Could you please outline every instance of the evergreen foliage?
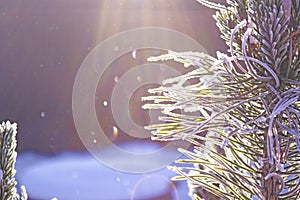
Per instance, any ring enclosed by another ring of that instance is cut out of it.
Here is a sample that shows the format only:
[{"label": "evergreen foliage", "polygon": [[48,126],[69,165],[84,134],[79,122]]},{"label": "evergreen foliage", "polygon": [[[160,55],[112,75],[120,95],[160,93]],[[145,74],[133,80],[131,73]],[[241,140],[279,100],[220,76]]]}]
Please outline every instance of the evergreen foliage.
[{"label": "evergreen foliage", "polygon": [[16,139],[17,129],[17,124],[15,123],[11,124],[10,121],[0,123],[0,157],[0,196],[1,200],[27,200],[27,196],[26,191],[24,186],[21,186],[21,198],[17,193],[16,187],[17,183],[14,177],[16,172],[15,167],[14,169],[17,155],[16,149],[17,143]]},{"label": "evergreen foliage", "polygon": [[183,63],[185,67],[194,66],[190,72],[164,81],[162,86],[148,90],[151,95],[143,98],[147,102],[142,108],[149,109],[162,109],[161,124],[154,124],[144,127],[152,132],[152,139],[165,141],[182,139],[190,142],[195,149],[191,150],[178,149],[190,159],[179,160],[176,162],[183,163],[182,167],[169,167],[179,174],[174,180],[188,179],[193,199],[236,199],[240,200],[259,199],[273,200],[282,199],[300,199],[300,135],[299,131],[300,119],[300,41],[300,0],[228,0],[226,5],[217,4],[206,0],[198,0],[201,4],[217,10],[214,16],[222,37],[228,46],[228,53],[217,52],[217,58],[206,54],[195,52],[169,52],[168,54],[149,58],[149,61],[172,60]]}]

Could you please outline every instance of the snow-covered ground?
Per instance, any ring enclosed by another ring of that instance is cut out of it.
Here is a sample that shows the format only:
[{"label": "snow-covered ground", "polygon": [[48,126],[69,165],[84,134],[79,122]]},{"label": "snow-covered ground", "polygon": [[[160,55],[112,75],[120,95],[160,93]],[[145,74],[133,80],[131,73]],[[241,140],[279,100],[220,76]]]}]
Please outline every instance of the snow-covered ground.
[{"label": "snow-covered ground", "polygon": [[[175,174],[167,169],[163,168],[149,173],[134,173],[122,172],[107,166],[98,161],[88,153],[65,152],[56,156],[48,157],[29,152],[19,154],[16,167],[17,169],[17,176],[18,186],[25,185],[30,198],[36,200],[49,200],[54,197],[60,200],[150,200],[157,199],[166,200],[181,200],[190,199],[187,195],[187,188],[185,182],[171,182],[170,180]],[[114,157],[117,161],[129,166],[133,164],[128,158],[120,158],[116,155]],[[140,148],[147,149],[148,146],[136,144],[132,148],[137,150]],[[161,162],[151,159],[148,163],[155,162]]]}]

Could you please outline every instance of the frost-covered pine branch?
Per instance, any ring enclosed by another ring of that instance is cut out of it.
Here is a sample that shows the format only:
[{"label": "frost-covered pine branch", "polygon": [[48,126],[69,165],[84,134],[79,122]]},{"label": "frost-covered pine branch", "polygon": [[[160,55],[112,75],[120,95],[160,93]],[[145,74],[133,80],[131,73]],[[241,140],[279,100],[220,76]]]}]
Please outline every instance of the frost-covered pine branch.
[{"label": "frost-covered pine branch", "polygon": [[147,102],[143,107],[147,109],[160,109],[162,114],[159,118],[162,123],[144,127],[151,131],[153,140],[186,140],[195,146],[193,151],[180,149],[189,159],[176,161],[184,165],[170,168],[179,174],[174,180],[187,179],[192,192],[191,196],[195,199],[201,199],[208,194],[218,198],[227,200],[237,199],[241,200],[264,199],[272,200],[287,199],[300,199],[300,105],[300,9],[300,0],[256,0],[228,0],[226,5],[216,4],[206,0],[198,0],[201,4],[218,10],[214,17],[223,38],[228,46],[228,52],[223,53],[217,52],[216,58],[203,53],[191,52],[173,52],[149,59],[149,61],[166,60],[173,60],[181,63],[186,67],[193,66],[190,72],[164,81],[160,87],[148,90],[151,95],[143,98]]},{"label": "frost-covered pine branch", "polygon": [[14,169],[17,155],[16,149],[17,143],[16,139],[17,129],[17,124],[15,123],[11,124],[10,121],[2,122],[0,126],[0,196],[1,200],[16,200],[20,199],[23,200],[27,200],[27,194],[24,186],[21,186],[21,198],[17,193],[16,187],[17,183],[14,177],[16,172],[15,167]]}]

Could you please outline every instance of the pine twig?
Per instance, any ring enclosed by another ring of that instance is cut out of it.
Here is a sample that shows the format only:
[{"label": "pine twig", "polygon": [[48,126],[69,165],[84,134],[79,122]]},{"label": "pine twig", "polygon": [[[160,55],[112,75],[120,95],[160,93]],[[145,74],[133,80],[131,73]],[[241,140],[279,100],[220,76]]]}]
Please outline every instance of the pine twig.
[{"label": "pine twig", "polygon": [[11,124],[10,121],[2,122],[0,126],[0,180],[0,200],[27,200],[27,196],[26,191],[24,186],[21,187],[21,199],[17,192],[16,187],[17,183],[14,177],[16,172],[15,167],[14,169],[17,155],[16,149],[17,143],[16,139],[17,129],[17,124],[15,123]]}]

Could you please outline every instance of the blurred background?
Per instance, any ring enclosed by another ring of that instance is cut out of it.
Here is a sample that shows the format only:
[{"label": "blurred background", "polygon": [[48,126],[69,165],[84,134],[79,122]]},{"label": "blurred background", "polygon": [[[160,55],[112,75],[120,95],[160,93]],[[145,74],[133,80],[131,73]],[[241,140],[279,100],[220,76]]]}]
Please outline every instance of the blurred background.
[{"label": "blurred background", "polygon": [[[33,190],[43,183],[53,184],[42,179],[40,185],[34,175],[38,176],[38,169],[43,169],[45,174],[55,168],[66,166],[71,163],[74,168],[79,161],[86,163],[92,162],[86,154],[80,157],[81,153],[88,153],[81,141],[75,128],[72,112],[72,91],[76,74],[86,56],[100,43],[111,36],[130,29],[146,27],[155,27],[168,28],[185,34],[200,43],[209,54],[215,55],[216,50],[225,51],[224,44],[219,37],[219,32],[212,17],[215,11],[204,7],[195,0],[77,0],[25,0],[1,0],[0,5],[0,112],[1,120],[10,120],[18,123],[18,146],[19,160],[17,164],[20,182],[28,185],[28,193],[37,196],[31,199],[49,199],[49,196],[37,195]],[[114,61],[108,69],[98,85],[95,101],[95,105],[99,122],[107,134],[113,134],[112,142],[120,144],[125,142],[135,144],[140,142],[152,145],[150,138],[138,139],[120,131],[116,135],[117,127],[110,111],[102,108],[108,104],[103,102],[103,96],[111,94],[114,78],[119,69],[123,73],[135,66],[144,63],[147,57],[141,52],[137,52],[133,59],[131,55],[125,55]],[[134,121],[142,126],[148,124],[147,112],[141,109],[140,97],[146,94],[146,90],[142,88],[137,91],[130,105],[130,113]],[[89,197],[84,198],[85,193],[79,194],[69,187],[68,193],[75,198],[93,199]],[[52,159],[52,167],[38,162]],[[168,199],[172,197],[148,197],[144,199]],[[57,192],[55,188],[47,187],[54,197]],[[165,171],[167,178],[175,175]],[[99,197],[94,199],[110,199],[110,197]],[[79,171],[87,166],[77,166]],[[64,195],[59,199],[68,199]],[[42,164],[34,167],[33,163]],[[97,171],[100,167],[91,169]],[[22,171],[27,173],[22,177]],[[36,180],[32,184],[29,180]],[[134,199],[143,199],[142,196]],[[63,179],[65,174],[61,171]],[[105,174],[114,173],[110,171]],[[77,175],[71,174],[73,178]],[[112,198],[116,200],[120,197]]]}]

